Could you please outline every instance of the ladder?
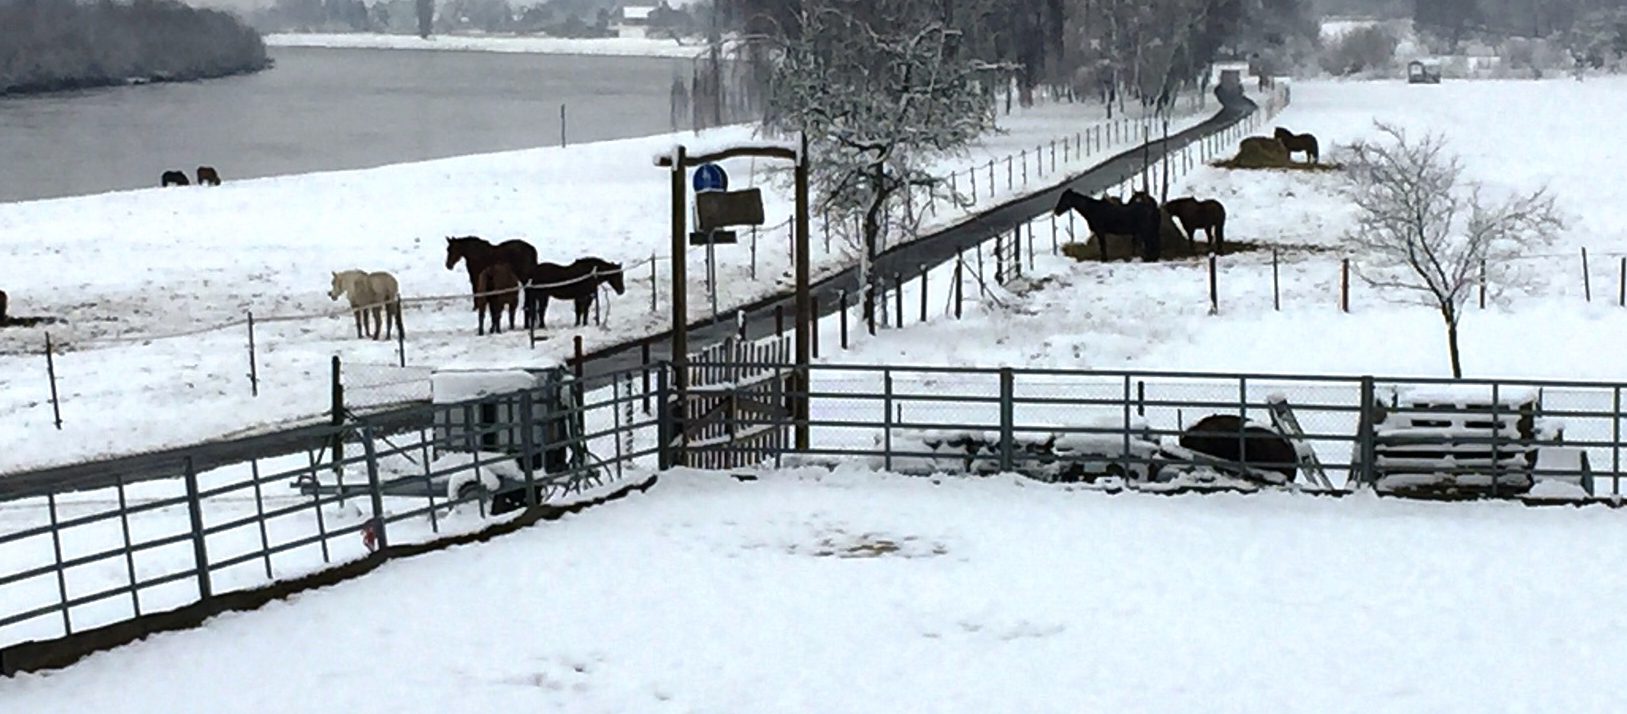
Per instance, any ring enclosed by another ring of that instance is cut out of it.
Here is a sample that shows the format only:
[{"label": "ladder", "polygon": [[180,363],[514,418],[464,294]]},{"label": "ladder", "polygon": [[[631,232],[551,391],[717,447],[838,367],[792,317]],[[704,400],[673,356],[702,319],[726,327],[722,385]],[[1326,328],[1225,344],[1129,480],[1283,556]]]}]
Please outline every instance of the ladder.
[{"label": "ladder", "polygon": [[1323,489],[1332,490],[1333,486],[1314,451],[1304,440],[1304,433],[1285,397],[1281,395],[1275,395],[1267,399],[1269,411],[1273,424],[1294,445],[1298,465],[1311,484]]}]

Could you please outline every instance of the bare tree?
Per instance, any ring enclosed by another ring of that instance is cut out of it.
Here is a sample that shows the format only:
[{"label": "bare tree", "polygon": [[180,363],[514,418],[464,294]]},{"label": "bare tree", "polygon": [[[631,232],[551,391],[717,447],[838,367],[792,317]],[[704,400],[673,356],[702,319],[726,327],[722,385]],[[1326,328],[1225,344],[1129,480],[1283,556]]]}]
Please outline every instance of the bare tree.
[{"label": "bare tree", "polygon": [[813,186],[820,204],[818,208],[838,228],[858,223],[855,239],[860,261],[862,299],[867,320],[875,315],[875,281],[868,268],[879,251],[879,241],[894,212],[905,215],[900,224],[914,226],[930,201],[965,202],[929,170],[938,157],[960,153],[993,127],[993,108],[979,82],[988,65],[958,55],[959,35],[940,22],[937,3],[923,0],[810,0],[803,4],[793,27],[783,27],[773,39],[778,57],[768,93],[767,126],[786,132],[805,131],[811,145]]},{"label": "bare tree", "polygon": [[1461,161],[1445,152],[1445,138],[1435,133],[1414,141],[1396,126],[1375,123],[1387,140],[1351,145],[1347,174],[1350,197],[1359,210],[1357,227],[1347,238],[1348,244],[1365,258],[1357,267],[1358,275],[1368,284],[1411,302],[1438,310],[1445,324],[1453,378],[1463,377],[1457,333],[1464,307],[1477,285],[1484,284],[1489,293],[1505,289],[1519,280],[1515,259],[1533,247],[1549,242],[1564,224],[1546,188],[1493,204],[1483,197],[1479,184],[1463,180]]}]

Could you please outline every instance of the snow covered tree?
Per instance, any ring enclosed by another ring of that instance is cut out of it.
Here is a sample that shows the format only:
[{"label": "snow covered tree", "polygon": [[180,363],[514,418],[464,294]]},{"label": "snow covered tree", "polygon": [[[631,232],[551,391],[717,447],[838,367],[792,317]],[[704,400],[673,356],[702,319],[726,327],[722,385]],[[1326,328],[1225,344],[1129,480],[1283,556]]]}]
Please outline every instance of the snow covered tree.
[{"label": "snow covered tree", "polygon": [[1464,307],[1478,284],[1493,292],[1519,281],[1516,259],[1535,246],[1549,242],[1564,225],[1551,196],[1543,189],[1494,204],[1484,198],[1479,184],[1463,180],[1460,160],[1446,153],[1444,137],[1434,134],[1413,141],[1398,127],[1377,123],[1384,142],[1362,142],[1349,147],[1350,158],[1347,168],[1350,197],[1359,211],[1356,229],[1346,237],[1347,244],[1364,258],[1356,264],[1358,275],[1369,285],[1438,311],[1444,322],[1453,377],[1463,377],[1457,333]]},{"label": "snow covered tree", "polygon": [[857,235],[848,236],[858,253],[866,319],[875,316],[875,281],[868,268],[877,254],[883,230],[895,213],[907,227],[916,225],[929,199],[965,202],[930,171],[934,159],[962,152],[993,126],[993,108],[978,79],[986,64],[958,56],[959,35],[941,22],[937,0],[807,0],[789,25],[780,25],[772,38],[777,58],[767,95],[766,122],[770,128],[788,133],[805,132],[811,145],[811,186],[818,197],[815,211],[827,217],[835,230],[858,223]]}]

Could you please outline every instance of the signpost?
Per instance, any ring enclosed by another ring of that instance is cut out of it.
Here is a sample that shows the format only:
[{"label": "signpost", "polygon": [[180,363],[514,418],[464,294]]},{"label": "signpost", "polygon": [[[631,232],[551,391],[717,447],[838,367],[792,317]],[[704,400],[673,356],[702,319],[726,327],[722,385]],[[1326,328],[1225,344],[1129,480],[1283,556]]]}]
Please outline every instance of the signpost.
[{"label": "signpost", "polygon": [[[703,221],[699,208],[704,196],[726,193],[728,185],[728,177],[726,171],[716,163],[705,163],[696,168],[692,180],[692,186],[696,195],[697,227],[705,232],[706,260],[706,277],[713,322],[718,318],[715,255],[716,234],[712,226]],[[690,242],[694,242],[693,235]]]}]

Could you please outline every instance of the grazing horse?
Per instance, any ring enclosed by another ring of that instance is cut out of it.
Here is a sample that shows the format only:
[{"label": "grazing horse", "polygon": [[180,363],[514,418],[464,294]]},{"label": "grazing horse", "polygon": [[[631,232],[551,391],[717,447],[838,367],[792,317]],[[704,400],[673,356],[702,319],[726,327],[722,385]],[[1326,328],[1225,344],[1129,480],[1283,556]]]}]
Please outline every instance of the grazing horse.
[{"label": "grazing horse", "polygon": [[1223,204],[1216,200],[1201,200],[1191,197],[1184,197],[1171,200],[1165,204],[1164,209],[1179,222],[1191,242],[1198,230],[1204,230],[1211,254],[1219,254],[1223,250],[1226,213]]},{"label": "grazing horse", "polygon": [[[473,294],[483,292],[478,285],[478,276],[491,266],[498,263],[506,263],[515,277],[524,282],[537,261],[537,250],[523,240],[511,240],[495,245],[475,236],[447,237],[446,269],[453,270],[460,260],[466,265]],[[476,298],[474,310],[480,311],[482,303]]]},{"label": "grazing horse", "polygon": [[535,266],[526,293],[527,327],[532,326],[545,327],[545,314],[550,298],[574,300],[576,326],[587,326],[588,312],[596,298],[599,284],[607,284],[619,295],[625,292],[624,272],[621,264],[594,257],[584,257],[567,266],[550,263],[541,263]]},{"label": "grazing horse", "polygon": [[1082,215],[1093,234],[1131,235],[1141,249],[1145,260],[1158,261],[1161,251],[1159,231],[1160,225],[1160,214],[1155,201],[1141,193],[1134,197],[1127,203],[1121,205],[1113,202],[1093,198],[1069,189],[1063,192],[1053,210],[1053,214],[1061,214],[1071,209]]},{"label": "grazing horse", "polygon": [[1273,135],[1286,149],[1290,157],[1296,152],[1304,151],[1308,158],[1308,163],[1314,164],[1319,162],[1319,145],[1315,136],[1309,133],[1301,134],[1296,134],[1282,127],[1276,127]]},{"label": "grazing horse", "polygon": [[222,183],[219,175],[215,168],[208,166],[199,166],[196,170],[197,184],[201,186],[206,185],[218,186]]},{"label": "grazing horse", "polygon": [[188,186],[190,183],[184,171],[174,170],[162,172],[161,181],[161,187],[180,186]]},{"label": "grazing horse", "polygon": [[360,270],[333,272],[329,295],[331,300],[337,300],[340,295],[347,295],[354,313],[358,339],[364,337],[365,313],[371,313],[372,323],[366,331],[366,336],[379,340],[382,325],[384,338],[389,339],[392,322],[404,339],[398,281],[388,272],[368,272]]},{"label": "grazing horse", "polygon": [[[476,294],[477,311],[484,307],[491,318],[491,333],[501,334],[501,315],[503,308],[507,307],[511,331],[515,326],[515,314],[520,298],[520,280],[513,269],[506,262],[496,262],[484,268],[478,277],[475,290]],[[484,335],[485,314],[478,314],[479,326],[477,334]],[[499,294],[487,295],[483,294],[495,292]]]}]

